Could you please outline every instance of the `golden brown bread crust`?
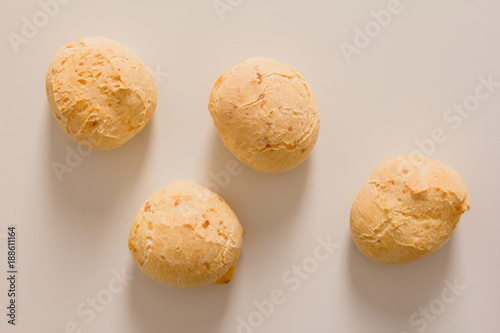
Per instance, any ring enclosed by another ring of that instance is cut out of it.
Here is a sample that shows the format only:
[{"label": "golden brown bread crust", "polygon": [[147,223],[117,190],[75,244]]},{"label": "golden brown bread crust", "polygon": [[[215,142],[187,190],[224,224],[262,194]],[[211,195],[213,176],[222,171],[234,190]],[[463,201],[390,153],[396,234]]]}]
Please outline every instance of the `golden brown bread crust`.
[{"label": "golden brown bread crust", "polygon": [[68,136],[87,147],[98,150],[105,150],[117,147],[129,140],[145,126],[152,116],[156,106],[157,98],[157,92],[154,80],[148,69],[134,53],[122,45],[108,39],[100,37],[91,37],[72,42],[58,50],[54,56],[49,66],[46,77],[46,93],[53,114],[61,127]]},{"label": "golden brown bread crust", "polygon": [[142,205],[137,214],[129,234],[129,249],[133,258],[141,270],[147,275],[157,281],[174,286],[183,287],[196,287],[211,284],[221,279],[228,283],[235,271],[230,269],[235,265],[241,247],[243,230],[235,214],[223,199],[213,192],[192,182],[178,181],[156,192]]},{"label": "golden brown bread crust", "polygon": [[374,261],[387,264],[401,264],[415,261],[436,251],[447,242],[463,213],[469,209],[469,197],[466,185],[460,176],[451,168],[440,162],[418,156],[398,156],[389,159],[379,165],[357,196],[351,211],[351,232],[356,245],[361,252]]},{"label": "golden brown bread crust", "polygon": [[216,82],[211,92],[208,107],[217,128],[226,146],[238,159],[259,171],[276,173],[281,172],[294,168],[304,161],[312,150],[318,138],[320,123],[319,111],[314,97],[309,86],[301,76],[291,67],[267,58],[261,57],[246,60],[225,72]]}]

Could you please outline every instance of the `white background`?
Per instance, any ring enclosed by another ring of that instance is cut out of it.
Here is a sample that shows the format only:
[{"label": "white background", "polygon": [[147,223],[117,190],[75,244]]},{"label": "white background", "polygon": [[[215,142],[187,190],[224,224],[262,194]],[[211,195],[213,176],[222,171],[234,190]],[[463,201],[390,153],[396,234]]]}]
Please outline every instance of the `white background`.
[{"label": "white background", "polygon": [[[7,325],[6,239],[0,238],[0,331],[61,333],[68,323],[76,322],[76,332],[237,332],[238,318],[256,317],[254,301],[266,300],[275,288],[283,291],[287,299],[256,327],[242,332],[413,332],[496,333],[500,324],[500,290],[498,198],[500,159],[500,86],[454,129],[444,118],[447,109],[473,95],[480,76],[500,81],[499,1],[401,1],[402,10],[349,63],[339,47],[343,42],[354,45],[355,28],[374,20],[370,12],[387,8],[388,1],[295,1],[233,0],[234,8],[220,19],[211,1],[71,1],[61,7],[16,53],[8,38],[8,33],[22,34],[23,16],[29,21],[42,10],[38,1],[1,0],[0,66],[1,232],[4,237],[8,223],[18,227],[18,326]],[[241,61],[252,56],[267,56],[295,67],[312,86],[322,115],[319,141],[307,161],[292,171],[276,175],[259,173],[246,166],[220,192],[239,217],[246,233],[235,279],[228,285],[179,290],[153,281],[139,271],[127,250],[128,231],[139,205],[152,193],[177,179],[192,180],[204,186],[235,157],[224,147],[207,110],[209,92],[220,74]],[[470,189],[471,210],[466,212],[448,244],[435,254],[417,262],[401,266],[386,266],[368,260],[355,248],[349,233],[349,212],[355,196],[377,165],[388,157],[417,150],[416,140],[428,139],[435,128],[444,129],[447,139],[427,155],[457,169]],[[112,151],[92,152],[59,181],[51,165],[56,162],[65,164],[67,148],[76,149],[76,144],[63,133],[50,113],[43,84],[47,66],[56,50],[72,40],[97,35],[111,38],[134,50],[151,69],[160,71],[158,87],[159,98],[155,115],[145,129],[131,141]],[[313,254],[320,238],[330,237],[340,247],[292,292],[281,275]],[[102,293],[113,278],[113,270],[135,277],[92,320],[77,313],[77,306]],[[443,309],[439,309],[441,294],[454,279],[468,288]],[[409,316],[432,304],[440,314],[413,327]]]}]

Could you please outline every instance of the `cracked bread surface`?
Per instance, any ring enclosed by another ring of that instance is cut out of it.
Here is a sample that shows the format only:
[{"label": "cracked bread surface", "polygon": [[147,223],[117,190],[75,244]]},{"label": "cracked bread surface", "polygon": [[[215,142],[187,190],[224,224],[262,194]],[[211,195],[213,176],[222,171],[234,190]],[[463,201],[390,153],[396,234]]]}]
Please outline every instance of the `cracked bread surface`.
[{"label": "cracked bread surface", "polygon": [[215,124],[227,148],[240,160],[255,169],[262,172],[276,173],[286,171],[297,166],[305,160],[312,150],[318,138],[320,123],[320,118],[317,104],[309,86],[294,68],[265,57],[258,57],[245,60],[227,71],[219,77],[210,94],[208,108]]},{"label": "cracked bread surface", "polygon": [[456,171],[441,162],[418,156],[397,156],[387,160],[378,166],[359,193],[352,206],[350,218],[350,225],[352,237],[358,249],[369,258],[377,262],[388,264],[400,264],[412,262],[433,253],[446,243],[463,213],[470,208],[468,191],[464,181]]},{"label": "cracked bread surface", "polygon": [[89,37],[72,42],[64,46],[57,51],[50,63],[46,75],[46,93],[53,114],[62,129],[68,136],[86,147],[98,150],[106,150],[118,147],[130,139],[143,129],[153,115],[157,101],[157,91],[153,77],[148,69],[140,59],[130,50],[117,42],[101,37]]},{"label": "cracked bread surface", "polygon": [[195,183],[178,180],[172,184],[156,192],[142,205],[137,214],[130,231],[128,246],[134,260],[142,271],[154,280],[173,286],[184,287],[196,287],[212,284],[225,284],[230,281],[234,273],[242,242],[243,230],[235,214],[223,199],[215,193]]}]

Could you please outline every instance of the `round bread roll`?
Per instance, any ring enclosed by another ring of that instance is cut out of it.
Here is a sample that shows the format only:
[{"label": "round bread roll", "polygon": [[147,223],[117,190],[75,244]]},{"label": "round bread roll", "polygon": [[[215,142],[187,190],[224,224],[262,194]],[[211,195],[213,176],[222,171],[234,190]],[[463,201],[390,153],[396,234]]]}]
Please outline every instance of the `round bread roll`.
[{"label": "round bread roll", "polygon": [[261,57],[246,60],[225,72],[216,82],[211,92],[208,107],[215,124],[226,146],[238,159],[259,171],[273,173],[278,173],[294,168],[304,161],[313,149],[319,133],[320,119],[317,104],[309,86],[301,76],[291,67],[267,58]]},{"label": "round bread roll", "polygon": [[352,207],[350,219],[351,233],[357,247],[367,257],[377,262],[387,264],[400,264],[412,262],[433,253],[446,243],[463,213],[469,209],[469,197],[466,185],[457,172],[440,162],[417,156],[397,156],[384,161],[373,173],[358,195]]},{"label": "round bread roll", "polygon": [[213,192],[192,182],[178,181],[154,193],[140,208],[136,216],[130,231],[128,245],[131,254],[136,263],[143,272],[154,280],[170,285],[180,287],[196,287],[212,284],[224,284],[229,283],[234,273],[242,242],[243,230],[235,214],[223,199]]},{"label": "round bread roll", "polygon": [[61,127],[68,136],[86,147],[98,150],[106,150],[118,147],[130,139],[146,125],[152,116],[157,102],[157,92],[154,80],[150,72],[140,59],[130,50],[118,43],[102,37],[91,37],[72,42],[58,50],[50,63],[46,76],[46,91],[48,100],[54,116]]}]

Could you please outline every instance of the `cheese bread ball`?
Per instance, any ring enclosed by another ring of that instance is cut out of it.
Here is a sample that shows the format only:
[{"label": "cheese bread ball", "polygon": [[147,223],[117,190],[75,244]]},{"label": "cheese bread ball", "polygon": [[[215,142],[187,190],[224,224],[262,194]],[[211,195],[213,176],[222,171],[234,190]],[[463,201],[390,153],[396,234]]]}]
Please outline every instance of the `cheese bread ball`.
[{"label": "cheese bread ball", "polygon": [[242,242],[243,231],[237,217],[228,205],[220,196],[209,190],[192,182],[178,181],[154,193],[141,207],[136,216],[130,231],[128,245],[131,254],[136,263],[143,272],[154,280],[173,286],[182,287],[196,287],[212,284],[224,284],[229,283],[234,273]]},{"label": "cheese bread ball", "polygon": [[469,209],[469,197],[467,187],[458,173],[443,163],[418,156],[397,156],[384,161],[373,173],[358,195],[352,207],[350,221],[352,236],[358,249],[369,258],[377,262],[387,264],[400,264],[412,262],[433,253],[446,243],[463,213]]},{"label": "cheese bread ball", "polygon": [[91,37],[72,42],[58,50],[50,63],[46,76],[46,91],[48,100],[54,116],[61,127],[68,136],[86,147],[98,150],[107,150],[120,146],[139,132],[148,122],[152,116],[157,102],[157,91],[153,77],[141,60],[130,50],[120,44],[108,39],[100,37]]},{"label": "cheese bread ball", "polygon": [[320,118],[317,104],[309,86],[301,76],[291,67],[267,58],[261,57],[246,60],[225,72],[216,82],[211,92],[208,107],[215,125],[228,149],[240,160],[259,171],[273,173],[278,173],[294,168],[304,161],[312,150],[317,140],[320,126]]}]

